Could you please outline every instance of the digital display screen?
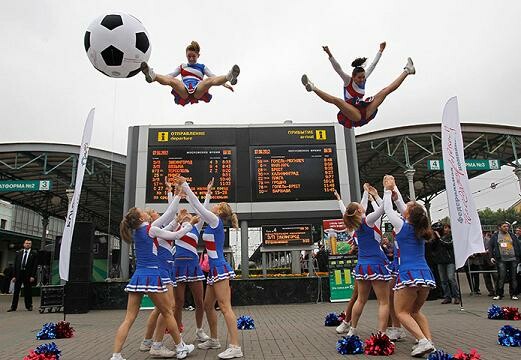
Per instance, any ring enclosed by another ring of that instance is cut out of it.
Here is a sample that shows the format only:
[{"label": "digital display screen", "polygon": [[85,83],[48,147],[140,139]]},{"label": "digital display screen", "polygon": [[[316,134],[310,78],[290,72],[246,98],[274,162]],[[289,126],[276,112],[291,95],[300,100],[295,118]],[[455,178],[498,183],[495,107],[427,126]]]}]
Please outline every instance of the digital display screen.
[{"label": "digital display screen", "polygon": [[168,197],[165,186],[166,179],[172,182],[176,175],[184,176],[194,192],[200,199],[204,199],[209,181],[214,177],[214,183],[211,202],[235,202],[235,147],[178,147],[172,146],[158,147],[154,146],[148,149],[146,196],[146,203],[167,203]]},{"label": "digital display screen", "polygon": [[253,201],[290,201],[313,200],[329,200],[334,199],[333,194],[335,188],[339,189],[339,182],[336,157],[336,148],[332,145],[312,146],[296,145],[294,146],[258,146],[250,148],[253,189]]},{"label": "digital display screen", "polygon": [[262,226],[262,239],[264,245],[308,245],[312,244],[312,232],[311,225],[271,225],[267,226]]}]

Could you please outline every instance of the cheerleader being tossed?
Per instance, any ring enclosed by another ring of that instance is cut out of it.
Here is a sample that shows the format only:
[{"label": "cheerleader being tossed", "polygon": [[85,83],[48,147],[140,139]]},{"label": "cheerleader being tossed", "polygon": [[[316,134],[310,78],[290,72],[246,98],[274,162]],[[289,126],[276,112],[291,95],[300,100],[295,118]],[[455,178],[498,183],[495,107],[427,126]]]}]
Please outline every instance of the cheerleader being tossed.
[{"label": "cheerleader being tossed", "polygon": [[[141,65],[141,71],[145,74],[145,78],[148,83],[157,82],[163,85],[171,87],[175,103],[183,106],[189,103],[194,104],[200,101],[209,102],[213,96],[208,91],[213,86],[223,86],[234,92],[232,85],[236,84],[240,69],[238,65],[234,65],[227,75],[216,76],[208,67],[203,64],[197,62],[200,55],[200,46],[196,41],[192,41],[186,48],[186,54],[187,62],[180,65],[171,73],[167,75],[157,74],[145,61]],[[181,74],[181,80],[175,78]],[[208,77],[205,80],[204,76]]]},{"label": "cheerleader being tossed", "polygon": [[327,54],[334,70],[337,72],[344,82],[344,99],[339,98],[329,94],[317,88],[311,81],[307,75],[303,75],[301,79],[302,82],[308,92],[315,92],[320,98],[326,102],[337,106],[340,111],[337,116],[338,122],[347,128],[358,127],[365,125],[375,118],[378,108],[389,94],[393,92],[400,86],[407,76],[415,74],[415,69],[412,59],[408,58],[407,63],[402,73],[389,85],[373,96],[364,99],[366,80],[373,71],[381,56],[386,46],[384,41],[380,46],[379,50],[375,58],[366,70],[363,66],[368,58],[357,58],[351,64],[353,68],[351,75],[344,72],[339,64],[335,59],[327,46],[323,46],[323,49]]}]

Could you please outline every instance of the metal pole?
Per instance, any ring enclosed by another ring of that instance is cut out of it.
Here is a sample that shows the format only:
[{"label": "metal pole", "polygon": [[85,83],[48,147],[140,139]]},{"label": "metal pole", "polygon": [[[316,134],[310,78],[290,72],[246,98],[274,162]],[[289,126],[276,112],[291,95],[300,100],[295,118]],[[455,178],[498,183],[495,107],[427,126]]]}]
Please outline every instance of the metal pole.
[{"label": "metal pole", "polygon": [[249,271],[248,236],[248,222],[244,220],[240,222],[241,234],[241,275],[242,279],[248,279],[249,275]]},{"label": "metal pole", "polygon": [[514,170],[514,174],[517,176],[520,190],[521,192],[521,167],[516,167]]},{"label": "metal pole", "polygon": [[417,200],[416,199],[414,185],[414,178],[415,170],[412,168],[411,168],[404,171],[404,175],[405,175],[408,181],[409,189],[409,196],[411,201]]}]

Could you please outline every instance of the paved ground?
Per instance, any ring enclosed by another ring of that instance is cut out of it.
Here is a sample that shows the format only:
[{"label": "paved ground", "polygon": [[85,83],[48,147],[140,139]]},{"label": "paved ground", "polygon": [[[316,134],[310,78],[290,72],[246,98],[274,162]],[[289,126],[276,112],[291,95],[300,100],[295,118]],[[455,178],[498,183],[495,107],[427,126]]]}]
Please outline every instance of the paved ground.
[{"label": "paved ground", "polygon": [[[338,337],[333,328],[324,326],[324,316],[329,312],[339,312],[345,304],[320,303],[316,304],[258,306],[235,307],[236,316],[249,315],[255,319],[256,330],[244,331],[240,334],[245,359],[336,359],[347,358],[336,353],[335,346]],[[429,319],[437,347],[453,353],[459,348],[467,351],[471,348],[477,348],[483,359],[521,359],[521,348],[506,348],[496,344],[498,329],[506,323],[520,329],[521,321],[496,321],[487,319],[486,312],[492,301],[488,296],[474,297],[464,296],[465,310],[461,311],[458,305],[442,305],[437,301],[430,301],[424,308]],[[62,359],[93,359],[108,360],[110,356],[114,332],[123,318],[124,311],[92,311],[88,314],[76,315],[68,315],[67,319],[76,330],[76,336],[71,339],[55,340],[62,352]],[[55,322],[62,320],[63,314],[39,314],[38,311],[28,312],[23,309],[23,301],[19,302],[22,309],[12,313],[6,313],[12,297],[0,295],[0,359],[21,359],[31,349],[44,342],[35,340],[35,335],[45,322]],[[128,359],[149,359],[148,354],[139,352],[138,346],[143,334],[143,327],[149,311],[142,311],[129,335],[123,354]],[[363,315],[360,329],[362,338],[367,338],[376,324],[376,301],[370,301]],[[404,341],[397,344],[397,350],[394,359],[410,359],[410,350],[414,340],[410,337]],[[184,312],[185,338],[189,342],[194,340],[194,317],[192,312]],[[202,351],[196,349],[189,359],[217,359],[218,350]],[[219,330],[222,343],[226,343],[226,333],[222,316],[219,317]],[[505,300],[496,302],[500,305],[519,306],[521,302]],[[373,358],[358,354],[357,359]],[[171,346],[173,342],[169,338],[166,345]],[[35,304],[39,304],[39,299],[35,299]]]}]

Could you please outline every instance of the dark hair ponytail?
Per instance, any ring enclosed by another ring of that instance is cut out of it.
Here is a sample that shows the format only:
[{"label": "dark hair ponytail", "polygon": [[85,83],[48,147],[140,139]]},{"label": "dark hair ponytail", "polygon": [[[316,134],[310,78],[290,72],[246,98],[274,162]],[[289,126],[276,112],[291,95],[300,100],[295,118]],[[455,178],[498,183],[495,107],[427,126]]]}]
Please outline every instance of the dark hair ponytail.
[{"label": "dark hair ponytail", "polygon": [[365,69],[361,66],[366,62],[367,58],[365,57],[361,57],[363,58],[358,58],[353,61],[351,65],[351,66],[355,68],[353,69],[352,74],[353,77],[357,75],[358,73],[365,72]]},{"label": "dark hair ponytail", "polygon": [[414,204],[410,205],[408,218],[409,222],[413,225],[416,237],[419,239],[423,239],[427,241],[433,239],[433,233],[430,222],[425,209],[421,204],[414,202]]}]

